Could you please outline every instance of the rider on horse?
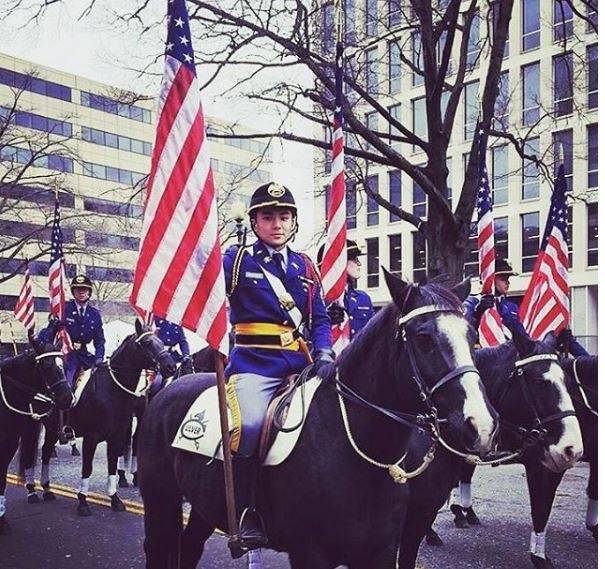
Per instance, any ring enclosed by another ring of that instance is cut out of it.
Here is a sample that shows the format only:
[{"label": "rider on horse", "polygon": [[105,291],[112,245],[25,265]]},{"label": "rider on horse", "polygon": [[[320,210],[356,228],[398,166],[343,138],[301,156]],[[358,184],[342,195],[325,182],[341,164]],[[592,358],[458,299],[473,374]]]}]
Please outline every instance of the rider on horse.
[{"label": "rider on horse", "polygon": [[[317,272],[311,260],[305,255],[294,251],[287,245],[297,231],[297,209],[293,194],[286,188],[274,182],[258,187],[252,196],[248,211],[251,227],[258,239],[252,246],[233,246],[226,251],[224,258],[225,276],[230,305],[230,319],[235,331],[235,343],[225,374],[228,380],[227,393],[234,422],[232,449],[235,454],[234,463],[237,507],[240,518],[240,536],[244,548],[248,550],[260,547],[267,542],[262,521],[254,509],[254,496],[258,468],[257,449],[266,411],[274,394],[290,375],[298,374],[313,361],[316,372],[320,367],[333,361],[330,333],[330,322],[327,315]],[[304,324],[314,347],[312,357],[302,336],[301,328]]]},{"label": "rider on horse", "polygon": [[[350,340],[367,324],[374,314],[374,310],[370,296],[366,292],[356,288],[356,284],[361,275],[361,264],[359,257],[364,254],[358,245],[354,240],[347,239],[347,263],[346,267],[347,277],[347,285],[344,297],[344,307],[337,303],[333,303],[328,306],[327,311],[332,325],[342,324],[347,314],[350,321]],[[325,245],[322,245],[318,252],[318,266],[321,266],[324,254]]]},{"label": "rider on horse", "polygon": [[[190,349],[188,341],[181,326],[177,324],[168,321],[155,315],[154,320],[157,334],[169,351],[175,362],[179,363],[190,358]],[[175,349],[178,344],[180,352]]]}]

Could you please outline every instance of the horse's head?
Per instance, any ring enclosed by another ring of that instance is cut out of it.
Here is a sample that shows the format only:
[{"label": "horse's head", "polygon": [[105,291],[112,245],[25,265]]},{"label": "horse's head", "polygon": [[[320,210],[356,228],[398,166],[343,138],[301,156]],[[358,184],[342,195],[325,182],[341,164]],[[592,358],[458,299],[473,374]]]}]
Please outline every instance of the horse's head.
[{"label": "horse's head", "polygon": [[542,341],[534,341],[523,335],[515,332],[512,338],[520,357],[515,366],[515,370],[507,397],[503,398],[501,414],[515,424],[534,431],[542,444],[543,452],[542,464],[554,472],[560,472],[573,466],[583,454],[583,445],[580,427],[576,417],[573,404],[565,383],[565,375],[556,354],[556,336],[550,332]]},{"label": "horse's head", "polygon": [[66,379],[62,355],[59,346],[49,343],[43,343],[36,340],[32,339],[31,343],[35,353],[36,372],[39,383],[39,388],[49,393],[52,397],[57,407],[62,410],[69,409],[73,403],[73,394]]},{"label": "horse's head", "polygon": [[429,407],[434,406],[440,418],[445,420],[445,430],[449,438],[456,440],[455,446],[462,446],[466,451],[483,454],[490,450],[497,427],[497,414],[489,402],[474,363],[472,351],[474,333],[462,314],[460,301],[469,295],[470,284],[468,280],[450,289],[435,282],[421,286],[405,282],[385,271],[385,277],[392,298],[402,315],[399,321],[399,336],[403,339],[404,349],[400,350],[398,366],[410,368],[422,397],[426,397]]},{"label": "horse's head", "polygon": [[135,322],[135,327],[136,335],[134,341],[134,345],[138,353],[139,360],[142,368],[147,369],[151,369],[159,365],[160,371],[163,377],[172,377],[177,369],[174,361],[161,339],[153,332],[149,326],[143,325],[138,318]]}]

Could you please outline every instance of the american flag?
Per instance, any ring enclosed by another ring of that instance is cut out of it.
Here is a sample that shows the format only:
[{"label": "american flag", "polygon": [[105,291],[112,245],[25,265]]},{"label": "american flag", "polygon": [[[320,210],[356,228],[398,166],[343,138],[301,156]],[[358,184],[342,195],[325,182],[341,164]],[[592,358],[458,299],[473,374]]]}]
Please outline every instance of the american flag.
[{"label": "american flag", "polygon": [[533,339],[541,339],[550,331],[557,333],[568,326],[570,317],[568,271],[569,263],[567,239],[568,235],[567,188],[564,166],[560,165],[554,186],[549,213],[541,245],[529,285],[522,302],[519,314],[525,328]]},{"label": "american flag", "polygon": [[28,333],[33,333],[35,326],[35,320],[34,301],[32,283],[29,268],[26,267],[23,284],[16,304],[14,308],[14,315],[24,326],[28,331]]},{"label": "american flag", "polygon": [[[495,270],[495,249],[494,226],[491,196],[487,167],[487,148],[488,134],[480,131],[481,140],[480,155],[482,159],[481,164],[480,182],[477,197],[477,211],[478,215],[477,226],[479,271],[482,287],[481,294],[494,294]],[[479,339],[480,345],[486,347],[499,345],[506,340],[503,329],[502,320],[497,308],[493,307],[485,311],[479,323]]]},{"label": "american flag", "polygon": [[[337,302],[343,304],[347,276],[346,271],[347,258],[346,241],[346,208],[345,191],[344,152],[343,115],[342,109],[343,92],[343,45],[340,37],[338,39],[336,49],[335,82],[335,110],[333,123],[332,144],[331,187],[328,211],[327,232],[324,254],[320,270],[326,303]],[[340,353],[350,341],[350,329],[349,320],[346,316],[343,323],[332,327],[332,338],[333,348],[336,354]]]},{"label": "american flag", "polygon": [[[59,322],[63,323],[66,295],[65,290],[66,284],[66,280],[63,247],[63,236],[60,225],[60,209],[58,196],[56,196],[54,214],[51,237],[51,253],[49,269],[49,289],[50,313],[57,318]],[[57,339],[61,341],[62,345],[62,352],[67,353],[73,349],[73,345],[70,336],[63,326],[61,325],[57,333]]]},{"label": "american flag", "polygon": [[135,307],[152,313],[196,332],[214,348],[227,353],[228,339],[225,283],[219,239],[217,206],[205,122],[196,74],[188,16],[184,0],[168,0],[168,31],[165,49],[165,64],[158,105],[158,121],[150,173],[146,187],[146,201],[141,243],[130,300]]}]

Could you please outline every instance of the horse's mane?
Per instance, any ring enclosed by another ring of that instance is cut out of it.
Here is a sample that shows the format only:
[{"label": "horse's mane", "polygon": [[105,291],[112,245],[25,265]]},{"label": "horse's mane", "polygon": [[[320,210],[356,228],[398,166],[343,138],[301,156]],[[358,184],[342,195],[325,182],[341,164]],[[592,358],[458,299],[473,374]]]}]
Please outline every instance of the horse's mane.
[{"label": "horse's mane", "polygon": [[0,368],[7,366],[14,365],[18,366],[23,364],[27,359],[31,357],[33,353],[33,349],[29,349],[24,352],[20,354],[13,356],[7,356],[0,360]]},{"label": "horse's mane", "polygon": [[110,357],[117,356],[119,356],[129,342],[131,342],[136,336],[136,334],[132,333],[134,334],[130,334],[124,338],[120,344],[114,351],[111,355]]}]

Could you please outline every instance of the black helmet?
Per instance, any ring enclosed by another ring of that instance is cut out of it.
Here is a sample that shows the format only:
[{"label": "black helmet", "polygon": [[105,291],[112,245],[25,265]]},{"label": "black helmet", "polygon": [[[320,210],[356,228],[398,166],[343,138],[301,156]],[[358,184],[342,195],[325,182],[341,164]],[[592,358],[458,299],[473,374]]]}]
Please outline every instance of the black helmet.
[{"label": "black helmet", "polygon": [[519,273],[514,272],[512,268],[507,259],[497,258],[495,261],[495,275],[508,276],[515,276]]},{"label": "black helmet", "polygon": [[92,292],[93,288],[91,279],[85,275],[81,274],[77,274],[72,280],[70,286],[71,289],[78,288],[84,288],[88,289]]},{"label": "black helmet", "polygon": [[251,198],[248,213],[249,217],[255,211],[264,207],[280,207],[289,208],[295,216],[297,212],[297,207],[293,195],[289,189],[282,185],[273,182],[261,186],[256,189]]},{"label": "black helmet", "polygon": [[[349,239],[346,240],[347,256],[347,260],[354,260],[358,257],[364,254],[361,249],[358,245],[356,241]],[[325,243],[320,246],[318,251],[317,262],[318,266],[320,266],[322,262],[324,254],[325,247]]]}]

